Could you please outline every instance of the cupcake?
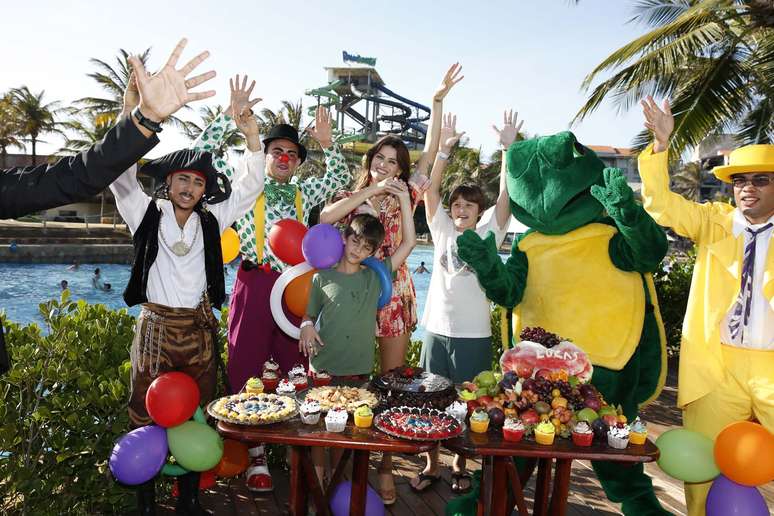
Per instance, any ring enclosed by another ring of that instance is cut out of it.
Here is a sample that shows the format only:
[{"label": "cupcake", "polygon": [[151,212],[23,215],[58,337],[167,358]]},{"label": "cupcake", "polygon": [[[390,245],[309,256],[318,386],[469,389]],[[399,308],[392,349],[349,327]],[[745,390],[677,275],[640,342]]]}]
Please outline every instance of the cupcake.
[{"label": "cupcake", "polygon": [[525,431],[525,426],[518,418],[508,417],[503,424],[503,436],[506,441],[517,442],[523,438]]},{"label": "cupcake", "polygon": [[282,379],[276,388],[276,393],[279,395],[283,395],[292,397],[295,395],[296,389],[295,385],[287,379]]},{"label": "cupcake", "polygon": [[274,391],[279,383],[280,373],[279,365],[271,358],[264,363],[261,378],[264,384],[264,389],[269,392]]},{"label": "cupcake", "polygon": [[641,445],[645,443],[647,436],[647,430],[646,425],[638,416],[630,427],[630,440],[631,444],[636,445]]},{"label": "cupcake", "polygon": [[554,425],[548,421],[543,421],[536,426],[534,430],[535,439],[538,444],[547,445],[553,444],[554,439],[556,430]]},{"label": "cupcake", "polygon": [[461,401],[453,401],[447,408],[446,406],[445,412],[453,417],[463,424],[467,413],[467,404]]},{"label": "cupcake", "polygon": [[313,381],[315,386],[321,387],[322,386],[326,386],[330,384],[332,380],[331,375],[325,370],[321,370],[319,371],[311,372]]},{"label": "cupcake", "polygon": [[470,417],[470,425],[471,431],[478,433],[486,433],[489,425],[489,417],[486,411],[479,408],[472,413]]},{"label": "cupcake", "polygon": [[572,432],[572,440],[575,445],[580,446],[591,446],[593,439],[594,435],[590,425],[585,421],[579,421],[575,426]]},{"label": "cupcake", "polygon": [[306,371],[303,365],[299,364],[295,364],[288,373],[288,377],[291,382],[295,385],[296,391],[300,391],[306,389],[308,386],[308,381]]},{"label": "cupcake", "polygon": [[263,368],[263,373],[270,372],[274,373],[278,378],[281,374],[281,372],[278,363],[271,357],[264,363]]},{"label": "cupcake", "polygon": [[615,426],[610,428],[607,435],[608,437],[608,445],[617,449],[625,449],[629,443],[630,431],[628,425],[622,424],[618,424],[622,426]]},{"label": "cupcake", "polygon": [[259,394],[263,393],[264,389],[264,385],[260,378],[252,377],[247,381],[245,385],[245,389],[248,394]]},{"label": "cupcake", "polygon": [[348,418],[348,414],[346,410],[340,407],[336,407],[329,410],[325,418],[326,430],[329,432],[342,432],[345,428]]},{"label": "cupcake", "polygon": [[371,409],[368,405],[361,405],[356,408],[354,415],[354,421],[356,426],[360,428],[367,428],[371,426],[373,418],[373,413]]},{"label": "cupcake", "polygon": [[321,409],[319,403],[316,401],[305,401],[301,405],[299,409],[300,416],[303,423],[311,425],[318,423],[320,417]]}]

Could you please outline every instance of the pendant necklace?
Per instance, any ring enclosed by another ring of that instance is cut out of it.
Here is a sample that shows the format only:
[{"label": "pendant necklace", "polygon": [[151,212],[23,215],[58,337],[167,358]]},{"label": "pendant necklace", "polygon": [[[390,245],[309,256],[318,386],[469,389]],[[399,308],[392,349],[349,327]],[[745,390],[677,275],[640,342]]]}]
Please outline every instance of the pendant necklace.
[{"label": "pendant necklace", "polygon": [[163,229],[163,224],[160,223],[159,229],[160,234],[165,245],[177,256],[181,257],[187,255],[193,247],[197,239],[199,231],[199,224],[196,224],[195,233],[190,245],[185,243],[184,236],[184,228],[180,228],[180,239],[171,245],[167,242]]}]

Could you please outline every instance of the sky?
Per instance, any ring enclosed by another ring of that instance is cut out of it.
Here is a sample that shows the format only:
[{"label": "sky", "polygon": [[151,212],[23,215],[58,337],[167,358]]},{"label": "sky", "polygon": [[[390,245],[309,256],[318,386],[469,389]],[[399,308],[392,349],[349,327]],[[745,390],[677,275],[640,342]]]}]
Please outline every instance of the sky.
[{"label": "sky", "polygon": [[[630,22],[634,0],[564,0],[460,1],[454,0],[369,2],[359,1],[301,2],[293,0],[240,2],[134,0],[130,3],[38,0],[4,2],[0,47],[0,92],[26,84],[34,93],[45,89],[45,100],[67,103],[84,96],[102,96],[99,86],[85,75],[94,70],[89,58],[114,61],[120,47],[134,53],[152,47],[148,70],[162,66],[180,37],[190,40],[180,64],[206,49],[212,54],[195,72],[214,70],[219,74],[205,88],[217,90],[216,97],[203,102],[228,103],[228,78],[239,72],[257,80],[255,94],[263,98],[262,106],[277,110],[282,100],[303,100],[305,108],[316,101],[303,91],[327,84],[325,66],[343,66],[342,51],[377,58],[376,68],[390,90],[427,106],[449,65],[459,60],[466,78],[447,96],[443,110],[457,114],[457,128],[466,132],[469,146],[480,147],[488,154],[496,149],[496,135],[490,126],[502,123],[502,110],[513,107],[524,121],[523,130],[531,134],[551,134],[566,129],[587,96],[580,88],[584,77],[610,53],[648,30]],[[643,123],[639,108],[620,114],[612,104],[605,104],[573,129],[581,143],[628,147]],[[148,155],[152,158],[187,145],[187,140],[170,126],[161,135],[161,143]],[[61,146],[60,138],[46,135],[47,144],[39,145],[39,153],[50,153]],[[199,122],[196,109],[181,112],[180,117]]]}]

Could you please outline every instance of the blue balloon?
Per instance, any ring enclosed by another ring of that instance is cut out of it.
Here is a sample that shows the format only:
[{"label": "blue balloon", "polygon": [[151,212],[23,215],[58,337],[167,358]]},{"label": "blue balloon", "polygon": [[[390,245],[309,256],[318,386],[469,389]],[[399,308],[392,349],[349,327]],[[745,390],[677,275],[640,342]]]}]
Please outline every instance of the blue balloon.
[{"label": "blue balloon", "polygon": [[166,429],[155,425],[149,425],[131,431],[120,438],[113,448],[109,461],[109,467],[114,477],[120,482],[127,485],[135,485],[143,483],[156,476],[166,462],[168,451],[168,446]]},{"label": "blue balloon", "polygon": [[392,279],[383,262],[373,257],[369,257],[362,261],[362,264],[376,272],[381,285],[381,291],[377,306],[380,309],[387,305],[390,301],[392,297]]},{"label": "blue balloon", "polygon": [[[334,516],[346,516],[350,514],[350,500],[352,485],[351,481],[345,481],[336,485],[330,499],[330,507],[331,511]],[[370,486],[367,486],[365,516],[383,516],[385,513],[384,505],[381,498]]]},{"label": "blue balloon", "polygon": [[757,488],[736,483],[721,474],[713,482],[706,500],[706,516],[766,516],[770,514],[765,500]]}]

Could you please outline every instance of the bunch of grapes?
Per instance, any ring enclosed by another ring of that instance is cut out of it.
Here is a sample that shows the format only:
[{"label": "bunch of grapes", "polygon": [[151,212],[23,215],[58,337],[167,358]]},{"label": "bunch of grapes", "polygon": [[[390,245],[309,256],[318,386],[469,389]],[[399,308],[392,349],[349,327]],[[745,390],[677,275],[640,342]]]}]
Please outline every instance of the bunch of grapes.
[{"label": "bunch of grapes", "polygon": [[533,391],[539,396],[540,400],[550,403],[552,398],[552,392],[554,387],[552,381],[546,378],[542,377],[538,377],[534,379],[535,383]]},{"label": "bunch of grapes", "polygon": [[551,333],[540,327],[525,327],[520,334],[520,339],[538,343],[547,348],[551,348],[559,344],[563,339],[555,334]]}]

